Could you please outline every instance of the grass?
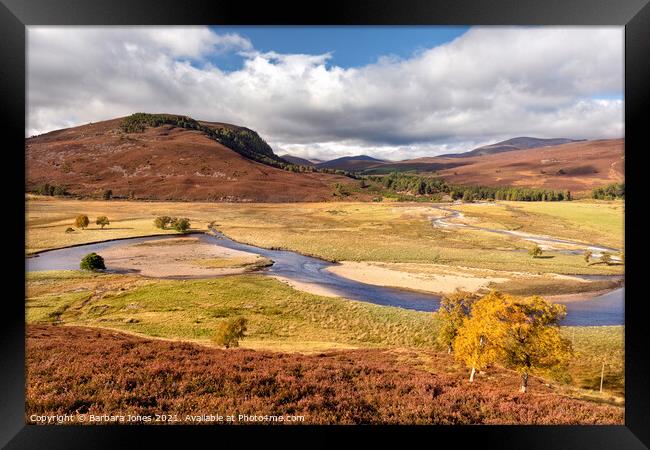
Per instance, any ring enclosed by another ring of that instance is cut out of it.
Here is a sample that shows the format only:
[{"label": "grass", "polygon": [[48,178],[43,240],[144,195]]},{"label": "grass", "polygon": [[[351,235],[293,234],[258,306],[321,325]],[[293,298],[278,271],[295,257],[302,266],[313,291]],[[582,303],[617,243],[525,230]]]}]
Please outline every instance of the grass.
[{"label": "grass", "polygon": [[489,206],[477,204],[467,204],[453,207],[462,211],[469,217],[477,219],[476,225],[500,229],[516,230],[539,234],[544,234],[594,244],[599,244],[615,248],[622,248],[624,241],[624,201],[610,201],[582,200],[567,202],[498,202]]},{"label": "grass", "polygon": [[500,291],[508,294],[525,296],[534,295],[549,296],[591,292],[614,289],[621,286],[619,282],[607,280],[599,280],[582,283],[577,283],[570,280],[566,280],[546,278],[537,279],[533,278],[527,278],[523,279],[511,279],[505,282],[497,283],[491,283],[488,288]]},{"label": "grass", "polygon": [[[35,196],[30,195],[26,203],[27,215],[26,251],[28,254],[50,249],[106,240],[161,234],[179,234],[175,230],[169,229],[164,230],[156,228],[153,223],[156,216],[169,214],[167,208],[158,208],[156,203],[117,201],[74,200]],[[74,218],[80,214],[85,214],[89,217],[91,224],[84,230],[78,229],[74,224]],[[94,224],[95,218],[103,215],[107,216],[111,223],[103,229]],[[205,229],[208,223],[195,220],[192,224],[192,229]],[[64,232],[69,227],[73,227],[77,231],[70,233]]]},{"label": "grass", "polygon": [[[242,345],[250,348],[292,351],[318,351],[329,348],[370,348],[391,346],[430,347],[434,345],[434,337],[438,324],[433,315],[336,298],[322,297],[297,291],[275,279],[256,275],[235,276],[204,280],[179,280],[141,281],[134,277],[112,275],[91,277],[83,274],[77,279],[68,271],[28,274],[27,323],[46,323],[55,321],[49,317],[56,312],[57,322],[73,325],[100,326],[155,337],[195,341],[209,345],[211,337],[219,323],[231,317],[245,316],[249,321],[249,333]],[[135,284],[125,289],[129,281]],[[119,278],[126,282],[120,286]]]},{"label": "grass", "polygon": [[575,356],[569,366],[569,372],[573,379],[573,383],[579,387],[590,390],[598,390],[600,386],[600,379],[603,362],[605,366],[605,374],[603,386],[603,391],[623,396],[625,388],[624,326],[600,326],[598,327],[564,327],[563,332],[566,337],[571,340],[575,351]]},{"label": "grass", "polygon": [[[246,317],[249,321],[247,337],[240,342],[243,347],[252,349],[310,353],[336,349],[366,349],[385,348],[427,351],[440,349],[435,339],[439,323],[434,314],[303,293],[271,278],[257,275],[232,276],[203,280],[151,280],[125,275],[90,274],[78,271],[28,273],[27,322],[31,324],[53,323],[107,328],[151,337],[195,342],[210,346],[210,339],[219,323],[233,317]],[[563,332],[573,343],[576,354],[569,368],[573,386],[591,390],[598,389],[601,363],[607,363],[605,390],[615,395],[622,395],[624,390],[624,355],[623,326],[613,327],[563,327]]]},{"label": "grass", "polygon": [[[31,198],[28,202],[27,252],[105,239],[146,235],[164,232],[153,227],[153,219],[159,215],[185,216],[191,219],[193,229],[206,230],[207,224],[213,222],[217,228],[235,240],[267,248],[281,248],[336,261],[367,261],[441,264],[500,270],[588,274],[614,274],[623,272],[623,266],[586,265],[581,256],[544,252],[552,258],[530,258],[526,253],[531,244],[516,238],[473,230],[448,230],[431,227],[430,217],[441,215],[439,211],[424,203],[356,203],[350,202],[287,204],[250,204],[65,200],[60,198]],[[491,207],[461,206],[472,211],[494,211],[480,220],[503,220],[502,226],[513,226],[521,220],[524,227],[543,228],[535,231],[550,231],[545,222],[557,227],[557,232],[550,233],[559,237],[592,236],[601,243],[609,243],[605,237],[612,241],[623,239],[615,227],[597,227],[601,233],[589,234],[586,221],[602,208],[604,215],[622,217],[622,203],[616,208],[616,202],[585,203],[589,212],[573,218],[567,216],[567,208],[584,204],[580,202],[555,202],[542,205],[543,211],[521,213],[518,208],[532,208],[528,202],[510,202]],[[92,228],[67,234],[65,230],[79,213],[108,216],[112,224],[104,230]],[[558,218],[553,218],[554,207],[558,212]]]},{"label": "grass", "polygon": [[205,268],[245,268],[249,270],[253,270],[269,266],[273,264],[273,261],[264,257],[258,256],[256,257],[243,257],[221,258],[208,258],[196,259],[192,261],[192,265]]}]

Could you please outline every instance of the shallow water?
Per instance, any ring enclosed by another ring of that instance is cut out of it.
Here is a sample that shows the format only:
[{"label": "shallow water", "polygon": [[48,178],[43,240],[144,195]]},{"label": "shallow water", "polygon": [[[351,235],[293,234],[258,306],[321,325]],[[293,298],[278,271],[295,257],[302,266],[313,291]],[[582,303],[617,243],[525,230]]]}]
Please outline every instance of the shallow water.
[{"label": "shallow water", "polygon": [[[336,264],[290,251],[264,249],[250,245],[238,243],[218,233],[217,236],[205,235],[194,235],[200,239],[226,248],[256,253],[274,260],[273,266],[259,271],[264,274],[281,276],[294,281],[311,283],[329,290],[345,298],[387,306],[392,306],[421,311],[434,311],[439,307],[440,297],[432,294],[367,284],[341,277],[325,269]],[[567,316],[563,322],[564,325],[578,325],[582,326],[601,325],[624,325],[624,288],[588,300],[565,303],[567,307]],[[95,252],[114,247],[131,245],[137,243],[170,238],[170,236],[133,238],[67,248],[43,252],[38,257],[26,258],[26,271],[63,270],[71,270],[78,269],[81,258],[88,253]],[[109,266],[108,270],[116,269]]]}]

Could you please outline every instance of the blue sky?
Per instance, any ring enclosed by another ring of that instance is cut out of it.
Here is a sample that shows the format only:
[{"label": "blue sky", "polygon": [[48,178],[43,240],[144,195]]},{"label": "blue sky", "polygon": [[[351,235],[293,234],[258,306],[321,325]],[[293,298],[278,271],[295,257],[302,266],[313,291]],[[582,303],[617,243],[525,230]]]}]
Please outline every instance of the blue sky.
[{"label": "blue sky", "polygon": [[[211,29],[217,33],[235,33],[250,40],[256,50],[263,52],[275,52],[285,54],[322,54],[331,52],[332,56],[328,64],[345,68],[362,66],[376,62],[380,57],[395,56],[402,58],[409,58],[419,51],[426,50],[451,41],[465,33],[470,27],[458,27],[425,26],[421,27],[405,26],[344,27],[336,26],[324,26],[314,27],[292,26],[283,27],[273,26],[241,26],[235,27],[215,26]],[[236,53],[230,52],[214,56],[209,59],[220,69],[229,71],[241,69],[244,58]]]},{"label": "blue sky", "polygon": [[123,116],[140,111],[188,115],[197,119],[238,124],[255,130],[280,154],[289,153],[308,158],[330,159],[348,155],[365,154],[383,159],[397,160],[464,151],[517,136],[584,139],[620,138],[624,136],[623,109],[623,27],[331,27],[168,27],[85,27],[31,26],[27,30],[28,110],[27,135]]}]

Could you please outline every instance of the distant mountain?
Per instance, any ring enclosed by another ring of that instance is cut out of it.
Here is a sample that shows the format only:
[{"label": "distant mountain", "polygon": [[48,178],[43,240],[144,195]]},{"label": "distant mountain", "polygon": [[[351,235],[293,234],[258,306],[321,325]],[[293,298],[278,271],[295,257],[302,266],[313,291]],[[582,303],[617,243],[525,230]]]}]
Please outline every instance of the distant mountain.
[{"label": "distant mountain", "polygon": [[440,155],[440,157],[460,158],[478,156],[493,154],[517,150],[551,146],[560,145],[574,142],[585,141],[583,140],[576,140],[564,138],[552,138],[548,139],[529,137],[516,137],[511,139],[480,147],[467,152],[451,154]]},{"label": "distant mountain", "polygon": [[420,164],[436,162],[440,164],[456,162],[458,166],[439,169],[436,174],[452,184],[494,186],[513,186],[555,189],[567,189],[573,192],[584,192],[606,184],[624,181],[624,169],[625,159],[623,139],[609,139],[574,142],[559,145],[547,146],[462,158],[441,157],[421,159]]},{"label": "distant mountain", "polygon": [[287,161],[294,164],[306,166],[315,166],[316,163],[310,160],[295,156],[288,154],[280,155],[280,157],[286,161]]},{"label": "distant mountain", "polygon": [[382,165],[385,161],[365,155],[358,155],[354,156],[347,156],[316,164],[316,168],[327,169],[332,169],[354,171],[361,171],[377,165]]},{"label": "distant mountain", "polygon": [[[516,138],[511,140],[481,148],[488,148],[488,153],[470,152],[458,155],[423,157],[395,162],[375,163],[371,166],[358,171],[364,174],[381,175],[393,172],[405,172],[434,175],[442,178],[451,184],[464,185],[535,187],[553,189],[568,189],[574,192],[584,192],[596,187],[611,183],[624,181],[624,139],[618,139],[583,141],[549,145],[560,140],[525,138]],[[522,149],[509,148],[499,151],[490,151],[489,147],[530,145],[544,144]]]}]

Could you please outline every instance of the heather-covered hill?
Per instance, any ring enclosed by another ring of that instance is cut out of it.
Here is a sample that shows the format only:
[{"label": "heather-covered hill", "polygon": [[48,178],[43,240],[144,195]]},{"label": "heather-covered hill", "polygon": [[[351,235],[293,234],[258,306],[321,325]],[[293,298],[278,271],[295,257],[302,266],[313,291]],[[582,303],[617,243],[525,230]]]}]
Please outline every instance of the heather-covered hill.
[{"label": "heather-covered hill", "polygon": [[409,350],[345,350],[309,355],[237,349],[224,350],[185,343],[146,339],[108,330],[52,325],[28,325],[27,330],[27,368],[26,417],[35,414],[176,414],[183,418],[188,414],[303,415],[305,424],[394,424],[623,424],[623,408],[570,398],[538,379],[533,379],[528,394],[517,394],[518,376],[514,373],[496,369],[469,385],[465,371],[448,372],[454,362],[444,353],[419,354]]},{"label": "heather-covered hill", "polygon": [[85,196],[100,196],[105,190],[111,190],[114,197],[165,200],[282,202],[297,201],[322,201],[332,199],[335,184],[352,184],[355,180],[339,175],[296,170],[298,166],[288,167],[254,131],[229,124],[196,121],[192,119],[169,115],[151,115],[155,117],[175,118],[171,121],[131,120],[133,116],[100,122],[56,131],[26,139],[27,189],[34,190],[44,184],[63,187],[71,194]]}]

